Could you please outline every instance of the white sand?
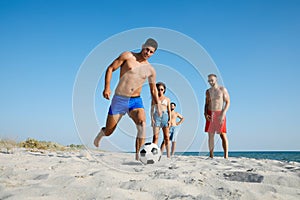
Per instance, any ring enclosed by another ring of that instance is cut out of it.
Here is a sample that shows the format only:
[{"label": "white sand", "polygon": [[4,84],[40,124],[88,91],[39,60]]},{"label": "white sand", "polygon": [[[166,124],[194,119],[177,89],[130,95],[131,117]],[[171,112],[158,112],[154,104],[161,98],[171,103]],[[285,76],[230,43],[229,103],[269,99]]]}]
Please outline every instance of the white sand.
[{"label": "white sand", "polygon": [[259,160],[243,158],[230,158],[226,161],[222,158],[208,159],[204,157],[180,156],[170,159],[164,156],[159,163],[151,165],[144,165],[134,160],[134,154],[89,151],[75,152],[28,152],[21,149],[17,149],[11,154],[0,153],[0,199],[14,199],[18,200],[23,199],[115,199],[119,200],[132,199],[146,200],[151,199],[284,199],[300,199],[300,163],[294,162],[288,163],[270,160]]}]

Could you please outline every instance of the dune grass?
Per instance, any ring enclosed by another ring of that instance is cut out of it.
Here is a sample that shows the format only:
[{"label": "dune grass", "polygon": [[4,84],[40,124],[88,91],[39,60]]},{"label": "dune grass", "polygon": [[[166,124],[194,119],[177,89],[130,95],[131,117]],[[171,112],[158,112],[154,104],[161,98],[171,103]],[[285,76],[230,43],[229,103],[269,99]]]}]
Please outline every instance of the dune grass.
[{"label": "dune grass", "polygon": [[82,145],[77,145],[73,144],[65,146],[54,142],[44,141],[39,141],[35,139],[31,138],[28,138],[27,140],[20,142],[16,142],[15,140],[9,139],[0,139],[0,148],[3,153],[13,153],[12,151],[17,148],[25,148],[26,150],[33,151],[40,151],[44,150],[51,151],[65,151],[80,150],[86,148]]}]

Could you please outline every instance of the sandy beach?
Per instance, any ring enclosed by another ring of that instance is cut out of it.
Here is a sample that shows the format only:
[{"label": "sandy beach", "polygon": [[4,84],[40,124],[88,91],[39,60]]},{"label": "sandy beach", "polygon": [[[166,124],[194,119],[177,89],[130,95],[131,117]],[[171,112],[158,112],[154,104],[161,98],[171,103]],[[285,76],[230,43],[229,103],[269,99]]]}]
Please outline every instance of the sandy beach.
[{"label": "sandy beach", "polygon": [[222,158],[207,159],[207,157],[197,156],[177,156],[168,160],[164,155],[160,162],[152,165],[144,165],[140,162],[134,160],[134,154],[126,153],[103,152],[92,150],[86,150],[63,152],[39,151],[33,152],[20,148],[15,148],[10,153],[0,152],[0,200],[25,199],[119,199],[225,199],[300,199],[300,162],[283,162],[272,160],[260,160],[245,158],[230,158],[226,160]]}]

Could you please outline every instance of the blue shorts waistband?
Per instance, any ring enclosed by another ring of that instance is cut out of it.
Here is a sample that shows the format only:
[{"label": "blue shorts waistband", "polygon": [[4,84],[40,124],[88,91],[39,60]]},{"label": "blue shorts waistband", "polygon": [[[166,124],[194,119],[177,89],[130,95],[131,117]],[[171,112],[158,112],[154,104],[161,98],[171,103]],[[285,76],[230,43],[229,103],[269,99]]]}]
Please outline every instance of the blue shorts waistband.
[{"label": "blue shorts waistband", "polygon": [[128,96],[116,94],[113,95],[116,96],[127,98],[140,98],[142,96],[138,95],[140,96]]}]

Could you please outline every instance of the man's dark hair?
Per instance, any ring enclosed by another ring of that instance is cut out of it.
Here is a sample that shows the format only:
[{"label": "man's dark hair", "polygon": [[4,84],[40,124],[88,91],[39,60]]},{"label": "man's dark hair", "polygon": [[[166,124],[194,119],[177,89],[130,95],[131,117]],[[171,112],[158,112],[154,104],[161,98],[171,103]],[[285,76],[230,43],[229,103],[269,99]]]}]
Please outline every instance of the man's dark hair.
[{"label": "man's dark hair", "polygon": [[214,76],[213,77],[217,78],[217,75],[215,74],[209,74],[208,77]]},{"label": "man's dark hair", "polygon": [[170,105],[172,105],[173,104],[176,108],[176,104],[173,102],[171,102]]},{"label": "man's dark hair", "polygon": [[156,51],[158,47],[158,44],[154,39],[150,38],[148,38],[145,43],[144,46],[150,46],[154,48],[155,48]]}]

